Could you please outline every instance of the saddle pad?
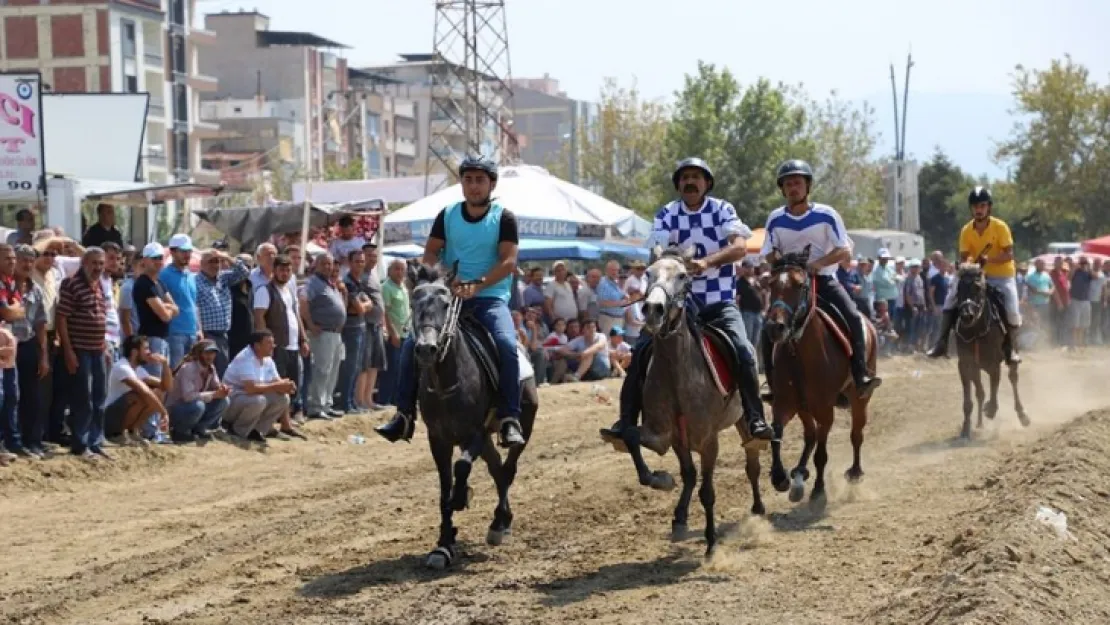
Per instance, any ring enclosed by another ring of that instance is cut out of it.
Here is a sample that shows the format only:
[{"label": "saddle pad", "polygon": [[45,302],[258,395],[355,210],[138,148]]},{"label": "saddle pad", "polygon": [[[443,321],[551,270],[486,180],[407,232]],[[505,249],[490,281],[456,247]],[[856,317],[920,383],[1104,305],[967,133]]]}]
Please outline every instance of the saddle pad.
[{"label": "saddle pad", "polygon": [[700,336],[701,351],[719,393],[723,396],[729,396],[734,385],[731,369],[725,356],[714,342],[705,333]]}]

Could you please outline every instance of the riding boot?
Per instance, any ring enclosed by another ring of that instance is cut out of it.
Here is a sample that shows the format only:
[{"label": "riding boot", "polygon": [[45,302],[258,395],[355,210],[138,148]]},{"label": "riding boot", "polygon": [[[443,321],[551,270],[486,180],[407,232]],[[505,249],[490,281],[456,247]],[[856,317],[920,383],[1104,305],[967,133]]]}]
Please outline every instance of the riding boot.
[{"label": "riding boot", "polygon": [[374,428],[374,431],[390,442],[396,442],[400,440],[409,441],[413,435],[415,430],[415,418],[402,410],[398,410],[388,423]]},{"label": "riding boot", "polygon": [[774,343],[768,338],[765,332],[760,335],[760,347],[766,381],[767,391],[761,395],[762,402],[773,403],[773,393],[772,378]]},{"label": "riding boot", "polygon": [[857,326],[852,328],[852,345],[851,372],[858,395],[862,398],[868,398],[874,390],[882,384],[882,378],[871,376],[867,368],[866,332],[859,314],[853,315],[855,323],[849,320],[850,325]]},{"label": "riding boot", "polygon": [[957,311],[954,309],[950,310],[944,310],[942,314],[942,322],[937,341],[933,347],[925,354],[930,358],[948,357],[948,351],[949,337],[956,321]]},{"label": "riding boot", "polygon": [[526,443],[518,417],[505,417],[500,420],[499,437],[499,445],[504,448],[514,448],[524,446]]},{"label": "riding boot", "polygon": [[1003,341],[1003,349],[1006,363],[1009,365],[1016,365],[1021,363],[1022,359],[1017,349],[1015,340],[1019,327],[1007,324],[1006,331]]},{"label": "riding boot", "polygon": [[610,428],[603,428],[598,431],[604,440],[623,440],[624,430],[637,426],[642,408],[644,379],[646,375],[647,365],[651,357],[651,344],[650,340],[645,340],[634,348],[631,362],[621,387],[620,397],[619,418]]},{"label": "riding boot", "polygon": [[763,402],[759,392],[759,377],[756,363],[754,361],[749,363],[741,363],[740,369],[739,392],[741,401],[748,430],[754,440],[770,440],[774,437],[772,430],[765,420]]}]

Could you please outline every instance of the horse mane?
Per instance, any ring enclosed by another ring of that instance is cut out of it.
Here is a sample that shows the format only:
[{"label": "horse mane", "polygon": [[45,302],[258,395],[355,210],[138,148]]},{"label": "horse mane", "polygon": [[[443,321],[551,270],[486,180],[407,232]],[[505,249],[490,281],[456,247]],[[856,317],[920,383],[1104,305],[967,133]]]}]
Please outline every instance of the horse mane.
[{"label": "horse mane", "polygon": [[964,278],[978,280],[983,274],[983,268],[978,264],[965,262],[960,264],[957,273],[958,279],[963,280]]}]

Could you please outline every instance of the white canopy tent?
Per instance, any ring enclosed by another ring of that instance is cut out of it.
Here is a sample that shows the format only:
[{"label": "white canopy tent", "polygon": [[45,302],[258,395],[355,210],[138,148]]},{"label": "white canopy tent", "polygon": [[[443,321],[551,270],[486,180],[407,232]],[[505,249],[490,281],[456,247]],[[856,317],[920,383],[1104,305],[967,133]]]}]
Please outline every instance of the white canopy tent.
[{"label": "white canopy tent", "polygon": [[[502,167],[494,196],[516,215],[521,237],[551,239],[604,239],[614,235],[620,237],[642,237],[649,224],[630,210],[552,175],[543,168],[527,165]],[[454,184],[385,217],[385,242],[420,241],[426,239],[436,215],[445,207],[463,200],[461,185]]]}]

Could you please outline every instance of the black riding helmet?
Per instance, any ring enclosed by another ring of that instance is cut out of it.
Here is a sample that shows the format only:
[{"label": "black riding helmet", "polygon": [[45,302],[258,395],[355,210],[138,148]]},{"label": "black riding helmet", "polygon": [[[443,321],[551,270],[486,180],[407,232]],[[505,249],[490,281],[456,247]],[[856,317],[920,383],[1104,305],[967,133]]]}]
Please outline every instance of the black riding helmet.
[{"label": "black riding helmet", "polygon": [[492,181],[497,181],[498,177],[498,168],[497,164],[487,157],[481,156],[467,156],[460,164],[458,168],[458,175],[460,179],[468,171],[483,171],[490,177]]},{"label": "black riding helmet", "polygon": [[781,189],[783,186],[783,181],[786,177],[794,175],[800,175],[804,177],[807,182],[807,188],[812,185],[814,177],[812,167],[805,161],[798,159],[789,159],[778,166],[776,176],[777,186]]},{"label": "black riding helmet", "polygon": [[708,186],[706,192],[707,194],[713,189],[715,181],[713,174],[707,163],[703,159],[695,157],[689,157],[680,161],[677,165],[672,175],[672,182],[675,189],[678,190],[680,177],[684,169],[692,168],[700,170],[704,174],[708,181]]},{"label": "black riding helmet", "polygon": [[993,206],[993,199],[991,191],[987,187],[977,186],[970,191],[968,198],[969,207],[985,202]]}]

